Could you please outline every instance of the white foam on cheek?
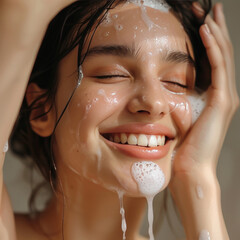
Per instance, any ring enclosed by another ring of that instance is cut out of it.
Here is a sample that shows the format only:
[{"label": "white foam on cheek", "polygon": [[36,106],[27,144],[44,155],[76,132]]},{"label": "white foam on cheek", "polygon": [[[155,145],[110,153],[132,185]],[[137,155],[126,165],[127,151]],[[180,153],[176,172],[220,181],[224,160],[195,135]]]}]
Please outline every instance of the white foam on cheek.
[{"label": "white foam on cheek", "polygon": [[83,120],[87,119],[87,117],[89,113],[92,108],[99,100],[99,98],[95,98],[91,101],[88,101],[88,104],[86,106]]},{"label": "white foam on cheek", "polygon": [[211,240],[210,235],[210,234],[207,230],[203,230],[200,232],[199,239],[200,240]]},{"label": "white foam on cheek", "polygon": [[192,110],[192,124],[195,123],[197,119],[198,119],[206,105],[207,101],[207,94],[206,92],[202,94],[201,95],[196,92],[194,92],[187,96],[189,102],[190,102]]},{"label": "white foam on cheek", "polygon": [[169,10],[171,7],[167,4],[165,0],[128,0],[128,2],[133,3],[137,5],[142,5],[155,9],[159,10],[163,12],[169,12]]},{"label": "white foam on cheek", "polygon": [[148,161],[144,161],[140,162],[137,162],[133,164],[132,169],[132,174],[138,185],[139,189],[139,190],[143,195],[148,196],[155,196],[162,188],[165,182],[165,176],[163,172],[159,166],[156,163]]},{"label": "white foam on cheek", "polygon": [[[107,96],[104,89],[99,89],[98,91],[98,95],[100,95],[104,97],[104,99],[107,103],[116,104],[118,103],[118,101],[116,97],[110,98]],[[114,92],[110,94],[112,95],[110,96],[114,96],[117,94]]]}]

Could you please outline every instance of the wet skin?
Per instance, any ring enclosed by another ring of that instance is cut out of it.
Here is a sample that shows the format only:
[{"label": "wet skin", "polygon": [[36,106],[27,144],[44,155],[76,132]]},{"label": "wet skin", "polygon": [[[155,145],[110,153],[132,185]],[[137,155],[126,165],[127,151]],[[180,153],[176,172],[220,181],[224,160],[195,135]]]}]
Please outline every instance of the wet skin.
[{"label": "wet skin", "polygon": [[[135,161],[152,160],[160,166],[166,177],[165,188],[169,182],[171,174],[171,155],[174,149],[181,141],[191,125],[191,108],[186,97],[193,87],[195,76],[195,70],[193,66],[193,56],[190,42],[180,23],[171,12],[166,13],[150,8],[143,9],[133,4],[128,5],[121,5],[110,11],[108,17],[109,21],[104,21],[98,28],[93,37],[88,54],[82,65],[83,78],[56,131],[54,145],[54,151],[57,167],[64,184],[73,179],[77,182],[80,176],[112,190],[120,189],[132,196],[140,196],[137,185],[131,174],[131,166]],[[59,69],[59,84],[56,101],[56,105],[58,117],[77,83],[76,65],[78,48],[61,61]],[[114,143],[112,139],[114,135],[122,133],[138,135],[138,134],[166,136],[165,146],[145,147]]]}]

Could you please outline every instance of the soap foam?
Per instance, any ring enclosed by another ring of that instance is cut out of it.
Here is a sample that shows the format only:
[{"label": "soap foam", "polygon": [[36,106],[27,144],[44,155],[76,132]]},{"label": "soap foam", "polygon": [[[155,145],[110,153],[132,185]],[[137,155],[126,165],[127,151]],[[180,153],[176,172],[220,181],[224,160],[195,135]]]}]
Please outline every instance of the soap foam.
[{"label": "soap foam", "polygon": [[195,123],[197,119],[198,119],[206,105],[207,99],[207,94],[206,92],[202,94],[198,94],[197,92],[194,92],[187,96],[187,97],[191,105],[192,111],[192,123]]},{"label": "soap foam", "polygon": [[147,197],[148,211],[148,222],[149,226],[148,230],[149,236],[149,240],[154,240],[153,227],[153,221],[154,217],[153,210],[153,198],[154,198],[152,195],[151,197]]},{"label": "soap foam", "polygon": [[165,0],[129,0],[128,2],[134,3],[134,4],[138,5],[142,6],[141,5],[149,7],[155,9],[159,10],[163,12],[169,12],[169,10],[171,7],[167,4]]},{"label": "soap foam", "polygon": [[7,152],[9,147],[8,146],[8,142],[5,143],[7,144],[5,144],[3,149],[3,153],[6,153]]},{"label": "soap foam", "polygon": [[79,87],[84,76],[83,74],[82,67],[80,64],[79,69],[79,73],[78,80],[77,87]]},{"label": "soap foam", "polygon": [[123,205],[123,192],[118,190],[117,191],[119,197],[120,205],[120,213],[122,217],[122,222],[121,226],[123,234],[123,240],[126,240],[126,234],[127,226],[125,216],[125,211]]},{"label": "soap foam", "polygon": [[204,197],[204,195],[202,187],[199,185],[197,185],[196,190],[197,195],[199,199],[203,199]]},{"label": "soap foam", "polygon": [[138,185],[139,189],[139,190],[143,195],[148,196],[154,196],[160,191],[163,186],[165,182],[165,177],[163,172],[161,169],[156,163],[147,161],[143,161],[141,162],[137,162],[133,164],[132,169],[132,174]]},{"label": "soap foam", "polygon": [[202,230],[199,236],[199,240],[211,240],[210,235],[210,233],[206,230]]}]

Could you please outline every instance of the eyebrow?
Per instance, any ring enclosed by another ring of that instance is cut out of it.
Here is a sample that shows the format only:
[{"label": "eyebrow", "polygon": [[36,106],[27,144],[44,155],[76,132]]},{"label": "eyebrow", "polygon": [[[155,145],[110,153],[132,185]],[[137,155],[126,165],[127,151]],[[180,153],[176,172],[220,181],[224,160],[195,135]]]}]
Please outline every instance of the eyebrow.
[{"label": "eyebrow", "polygon": [[[126,45],[102,45],[100,46],[96,46],[92,48],[90,48],[86,54],[86,57],[90,56],[103,55],[110,55],[122,57],[137,57],[140,49],[137,50],[133,44],[132,47],[130,47]],[[172,50],[167,50],[163,52],[162,59],[164,61],[174,63],[187,63],[195,67],[195,62],[191,55],[187,52],[178,51]]]}]

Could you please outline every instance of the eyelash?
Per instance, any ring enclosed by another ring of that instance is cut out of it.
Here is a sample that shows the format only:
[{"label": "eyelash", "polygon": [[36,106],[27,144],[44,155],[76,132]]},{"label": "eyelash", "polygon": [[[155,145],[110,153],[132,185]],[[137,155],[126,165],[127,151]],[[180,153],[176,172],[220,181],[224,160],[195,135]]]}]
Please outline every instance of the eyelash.
[{"label": "eyelash", "polygon": [[127,76],[123,75],[101,75],[99,76],[93,76],[96,78],[100,79],[104,79],[117,78],[117,77],[120,78],[127,78]]},{"label": "eyelash", "polygon": [[176,85],[185,89],[189,88],[188,87],[188,85],[184,85],[177,82],[169,81],[163,81],[164,83],[168,83]]},{"label": "eyelash", "polygon": [[[98,76],[94,76],[95,78],[100,79],[104,79],[119,78],[128,78],[128,76],[122,75],[100,75]],[[184,89],[188,89],[188,85],[184,85],[177,82],[171,81],[163,81],[164,83],[168,83],[173,84]]]}]

